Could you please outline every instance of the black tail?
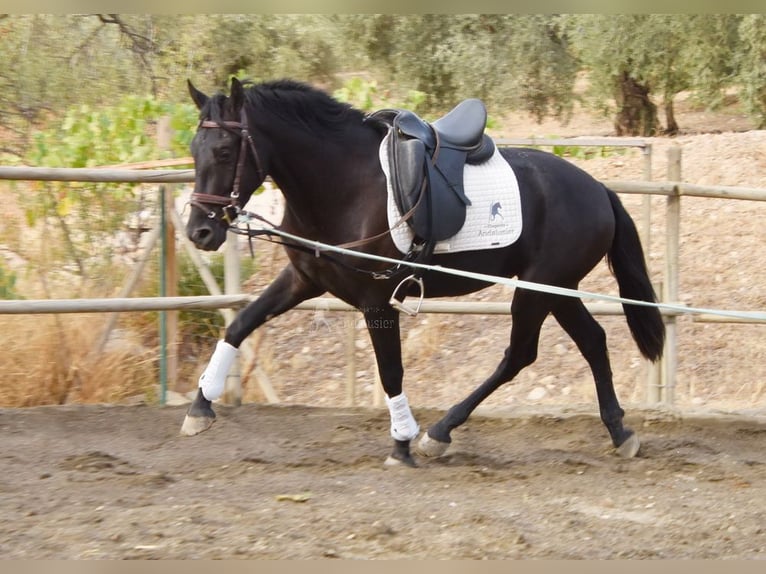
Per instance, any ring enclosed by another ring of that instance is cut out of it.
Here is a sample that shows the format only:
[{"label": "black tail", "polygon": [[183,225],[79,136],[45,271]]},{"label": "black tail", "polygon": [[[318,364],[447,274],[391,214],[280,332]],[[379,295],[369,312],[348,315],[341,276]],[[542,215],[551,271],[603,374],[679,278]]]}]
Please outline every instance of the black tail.
[{"label": "black tail", "polygon": [[[657,301],[656,295],[649,279],[641,243],[634,223],[615,193],[607,188],[616,221],[614,238],[606,259],[618,283],[620,296],[624,298],[653,302]],[[622,304],[630,331],[642,355],[654,362],[662,356],[665,337],[665,327],[658,308],[636,305]]]}]

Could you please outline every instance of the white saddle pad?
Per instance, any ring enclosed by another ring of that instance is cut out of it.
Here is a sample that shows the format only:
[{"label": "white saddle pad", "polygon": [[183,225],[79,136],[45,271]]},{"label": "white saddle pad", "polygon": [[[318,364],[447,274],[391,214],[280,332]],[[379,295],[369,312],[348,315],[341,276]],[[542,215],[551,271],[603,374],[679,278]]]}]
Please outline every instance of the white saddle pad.
[{"label": "white saddle pad", "polygon": [[[464,190],[472,205],[467,206],[465,223],[459,232],[453,237],[437,243],[434,252],[441,253],[481,250],[505,247],[517,240],[522,230],[522,221],[518,182],[512,169],[496,148],[494,154],[486,163],[478,165],[466,165],[464,172]],[[397,207],[393,196],[387,150],[387,135],[379,149],[380,162],[387,179],[388,194],[387,209],[388,222],[395,245],[403,253],[408,253],[414,234],[406,223],[400,223],[402,215]]]}]

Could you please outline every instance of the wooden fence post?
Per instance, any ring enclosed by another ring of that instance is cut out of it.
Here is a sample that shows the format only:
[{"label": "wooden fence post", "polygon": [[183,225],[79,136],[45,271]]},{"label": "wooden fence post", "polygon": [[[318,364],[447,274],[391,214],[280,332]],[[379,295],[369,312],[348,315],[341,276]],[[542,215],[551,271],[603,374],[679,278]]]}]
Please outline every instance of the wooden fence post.
[{"label": "wooden fence post", "polygon": [[[168,186],[163,186],[162,198],[165,203],[165,239],[162,246],[166,251],[165,257],[166,275],[166,287],[165,296],[174,297],[178,295],[178,284],[179,276],[175,237],[175,228],[172,221],[167,215],[174,206],[173,190]],[[178,381],[178,349],[179,327],[179,311],[172,310],[166,312],[167,346],[167,380],[169,388],[176,389]]]},{"label": "wooden fence post", "polygon": [[[175,227],[172,220],[169,216],[170,211],[175,209],[173,187],[166,185],[160,185],[160,199],[163,203],[162,215],[164,219],[162,225],[164,232],[161,243],[162,247],[165,279],[163,296],[174,297],[178,295],[178,279],[179,275],[175,239]],[[178,382],[178,323],[179,311],[164,311],[165,339],[165,347],[162,351],[165,355],[165,388],[176,389]],[[170,117],[164,116],[158,119],[157,130],[157,141],[159,150],[169,150],[172,136],[172,129],[170,123]]]},{"label": "wooden fence post", "polygon": [[[134,265],[130,275],[117,296],[119,298],[125,298],[130,296],[138,284],[156,246],[163,226],[159,225],[153,228],[149,233],[146,240],[146,244],[141,254]],[[112,312],[105,323],[101,336],[93,351],[98,354],[102,353],[108,342],[118,320],[118,312]]]},{"label": "wooden fence post", "polygon": [[[667,196],[666,209],[666,245],[665,264],[666,270],[663,285],[663,301],[670,303],[677,303],[679,298],[679,252],[680,230],[680,191],[677,184],[672,194]],[[664,366],[662,388],[662,401],[667,404],[673,404],[675,397],[676,376],[677,364],[677,319],[675,315],[668,315],[665,320],[666,326],[666,339],[663,357]],[[668,151],[668,181],[680,184],[682,176],[681,166],[682,156],[681,146],[673,146]]]},{"label": "wooden fence post", "polygon": [[357,372],[356,367],[356,313],[350,313],[344,319],[343,323],[344,327],[346,360],[346,402],[347,406],[356,406],[356,376]]},{"label": "wooden fence post", "polygon": [[[241,290],[241,279],[238,243],[239,236],[227,231],[227,239],[224,249],[224,294],[239,294]],[[240,406],[242,402],[241,367],[241,352],[238,352],[227,377],[222,398],[224,403],[235,406]],[[227,326],[233,319],[233,315],[230,315],[230,320],[226,322]]]},{"label": "wooden fence post", "polygon": [[[652,196],[649,193],[642,195],[642,221],[640,234],[642,243],[644,245],[644,249],[648,252],[650,248],[651,232],[651,200]],[[651,144],[647,144],[641,149],[643,162],[643,180],[648,182],[652,180],[652,149]]]},{"label": "wooden fence post", "polygon": [[[645,361],[647,367],[646,376],[647,400],[650,404],[660,402],[661,398],[660,392],[662,377],[662,361],[655,362]],[[648,255],[651,249],[651,212],[652,196],[649,194],[642,194],[642,217],[640,233],[641,242],[643,246],[648,265]],[[651,144],[647,144],[641,148],[643,163],[643,180],[648,182],[652,180],[652,148]],[[655,291],[662,296],[661,287],[655,286]]]},{"label": "wooden fence post", "polygon": [[[662,402],[662,392],[664,376],[664,357],[655,362],[645,361],[648,365],[647,376],[647,392],[646,396],[648,404],[656,404]],[[653,283],[654,290],[661,302],[664,301],[664,281]],[[667,326],[665,318],[663,315],[663,323]]]}]

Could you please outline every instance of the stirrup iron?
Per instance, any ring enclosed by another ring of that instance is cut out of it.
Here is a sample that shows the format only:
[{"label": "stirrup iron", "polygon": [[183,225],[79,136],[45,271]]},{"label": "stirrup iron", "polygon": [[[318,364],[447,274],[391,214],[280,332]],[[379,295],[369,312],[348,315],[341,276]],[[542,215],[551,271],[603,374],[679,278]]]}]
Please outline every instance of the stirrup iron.
[{"label": "stirrup iron", "polygon": [[[422,278],[412,274],[401,281],[394,290],[389,302],[392,307],[411,316],[415,316],[419,313],[424,297],[424,286]],[[403,285],[411,281],[418,285],[420,292],[418,301],[415,307],[408,306],[403,301],[399,301],[396,296]]]}]

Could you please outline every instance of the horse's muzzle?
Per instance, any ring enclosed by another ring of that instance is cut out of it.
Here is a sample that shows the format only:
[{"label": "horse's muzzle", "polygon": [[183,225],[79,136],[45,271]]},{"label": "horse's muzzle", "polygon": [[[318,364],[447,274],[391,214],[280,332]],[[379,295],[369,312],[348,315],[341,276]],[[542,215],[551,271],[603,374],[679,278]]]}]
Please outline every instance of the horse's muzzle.
[{"label": "horse's muzzle", "polygon": [[221,230],[219,226],[213,222],[204,222],[192,227],[187,227],[187,235],[197,249],[208,251],[215,251],[224,243],[226,236],[226,232]]}]

